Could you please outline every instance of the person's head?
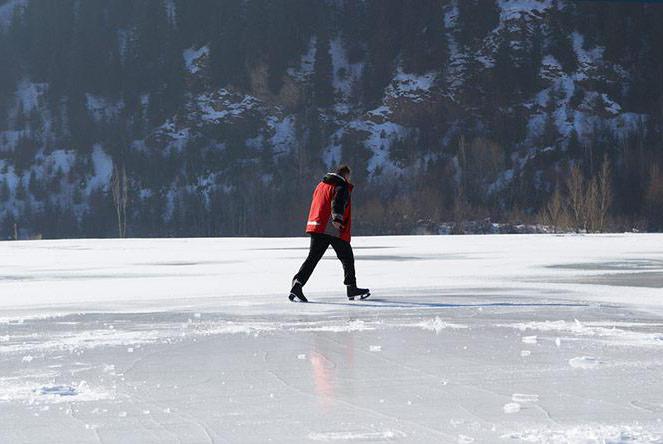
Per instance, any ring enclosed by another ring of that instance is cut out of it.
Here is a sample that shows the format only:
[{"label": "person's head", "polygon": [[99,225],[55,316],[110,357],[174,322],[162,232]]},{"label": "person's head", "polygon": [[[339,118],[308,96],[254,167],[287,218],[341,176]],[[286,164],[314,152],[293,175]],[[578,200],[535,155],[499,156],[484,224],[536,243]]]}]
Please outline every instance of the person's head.
[{"label": "person's head", "polygon": [[349,166],[345,164],[342,164],[336,168],[335,173],[343,177],[349,182],[350,178],[351,170]]}]

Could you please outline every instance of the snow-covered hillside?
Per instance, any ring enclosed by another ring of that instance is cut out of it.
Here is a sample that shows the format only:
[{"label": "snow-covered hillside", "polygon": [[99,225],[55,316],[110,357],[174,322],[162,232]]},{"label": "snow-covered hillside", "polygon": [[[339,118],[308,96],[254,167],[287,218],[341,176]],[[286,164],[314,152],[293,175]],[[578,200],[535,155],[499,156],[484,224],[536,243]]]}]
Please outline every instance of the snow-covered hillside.
[{"label": "snow-covered hillside", "polygon": [[661,9],[655,5],[533,0],[384,2],[251,0],[195,5],[182,0],[75,5],[72,1],[60,8],[36,1],[12,0],[0,4],[0,57],[9,61],[0,82],[0,229],[4,238],[13,235],[16,223],[20,237],[107,236],[115,234],[109,171],[127,165],[129,189],[128,230],[132,236],[215,235],[294,235],[301,203],[324,170],[340,162],[350,163],[365,194],[355,202],[364,208],[358,228],[362,233],[415,233],[417,220],[444,222],[466,217],[517,220],[524,214],[533,219],[568,176],[570,166],[579,165],[588,179],[595,176],[604,157],[611,161],[614,192],[613,217],[620,227],[661,229],[658,188],[661,150],[660,26]]},{"label": "snow-covered hillside", "polygon": [[373,296],[366,301],[349,303],[344,296],[341,267],[329,251],[305,289],[312,303],[295,305],[286,299],[289,281],[307,253],[307,238],[35,241],[0,244],[3,271],[0,281],[0,432],[1,442],[351,442],[355,441],[481,443],[518,442],[555,443],[660,443],[663,439],[663,384],[660,377],[663,366],[663,259],[660,235],[507,235],[440,237],[360,237],[353,240],[360,284],[371,287]]}]

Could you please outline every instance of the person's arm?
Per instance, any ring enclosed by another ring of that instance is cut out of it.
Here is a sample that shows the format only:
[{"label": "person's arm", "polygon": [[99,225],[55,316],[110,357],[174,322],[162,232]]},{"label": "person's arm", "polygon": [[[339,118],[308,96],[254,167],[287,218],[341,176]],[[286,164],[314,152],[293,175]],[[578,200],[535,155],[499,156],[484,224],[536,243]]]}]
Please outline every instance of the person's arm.
[{"label": "person's arm", "polygon": [[347,186],[343,185],[338,185],[335,189],[334,196],[332,200],[332,220],[335,224],[335,226],[337,222],[341,227],[344,223],[344,215],[348,200],[348,191]]}]

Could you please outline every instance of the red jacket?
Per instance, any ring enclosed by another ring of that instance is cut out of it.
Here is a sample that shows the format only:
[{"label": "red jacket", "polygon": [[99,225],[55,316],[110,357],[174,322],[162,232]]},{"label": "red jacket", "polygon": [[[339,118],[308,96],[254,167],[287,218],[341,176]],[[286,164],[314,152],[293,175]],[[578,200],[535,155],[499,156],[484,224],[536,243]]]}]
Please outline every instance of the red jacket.
[{"label": "red jacket", "polygon": [[[329,234],[350,242],[351,238],[351,193],[353,188],[352,184],[348,183],[342,176],[334,173],[328,173],[317,186],[313,193],[312,201],[306,228],[306,233],[322,233]],[[332,221],[339,221],[344,227],[340,230],[334,227]]]}]

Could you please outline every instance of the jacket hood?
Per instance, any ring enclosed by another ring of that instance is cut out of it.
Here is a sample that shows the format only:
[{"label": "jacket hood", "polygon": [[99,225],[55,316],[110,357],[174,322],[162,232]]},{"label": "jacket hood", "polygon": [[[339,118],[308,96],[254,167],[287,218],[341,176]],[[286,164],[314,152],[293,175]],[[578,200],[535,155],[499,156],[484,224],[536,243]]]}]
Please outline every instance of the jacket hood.
[{"label": "jacket hood", "polygon": [[347,184],[347,182],[344,177],[336,173],[330,172],[323,177],[322,181],[325,183],[331,184],[336,186],[339,185]]}]

